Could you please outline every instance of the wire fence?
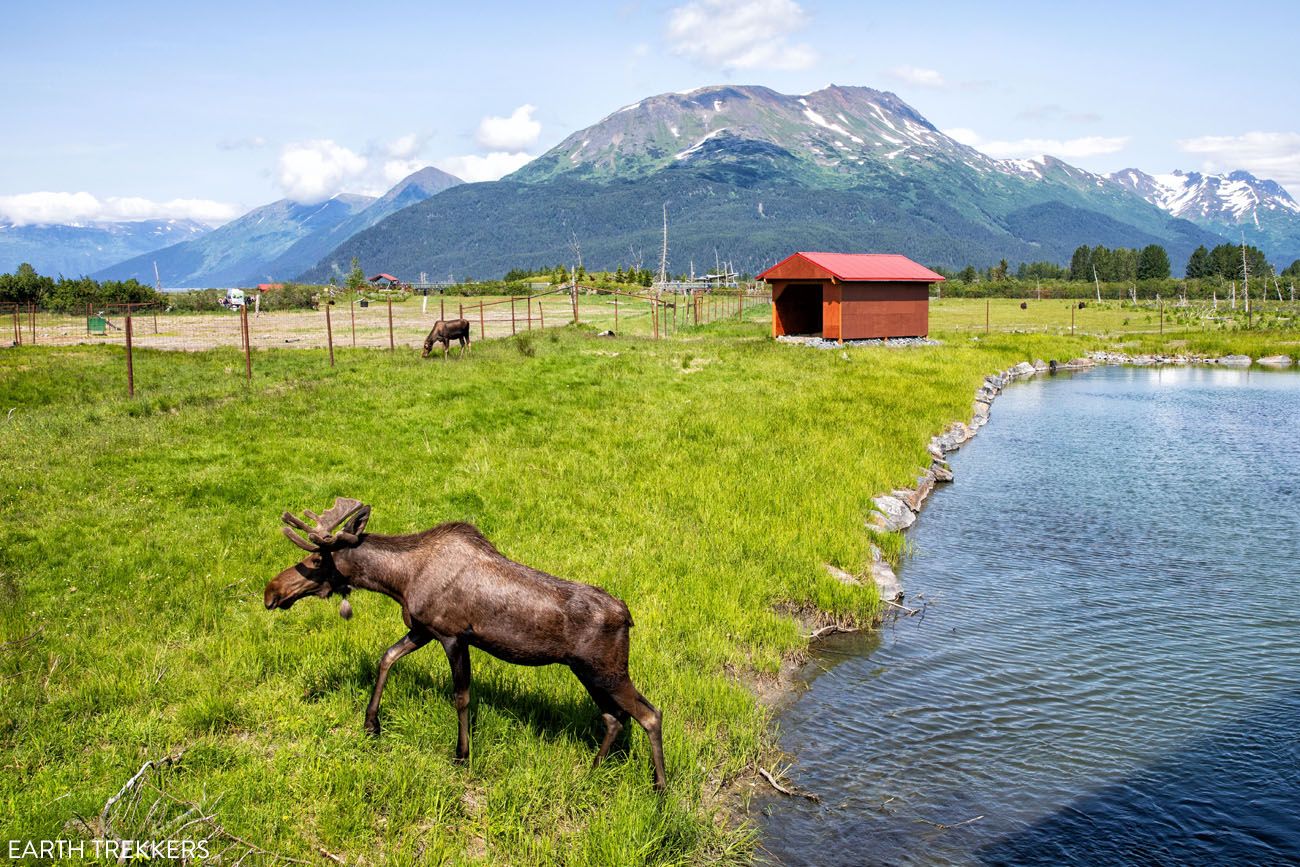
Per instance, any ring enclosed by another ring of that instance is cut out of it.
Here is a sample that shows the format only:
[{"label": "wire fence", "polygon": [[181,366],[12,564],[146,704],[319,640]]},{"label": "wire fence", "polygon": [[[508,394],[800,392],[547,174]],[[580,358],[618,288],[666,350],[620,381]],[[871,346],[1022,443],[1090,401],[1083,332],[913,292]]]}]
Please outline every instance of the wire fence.
[{"label": "wire fence", "polygon": [[292,348],[324,351],[331,367],[335,362],[335,349],[363,348],[393,351],[419,351],[437,321],[467,320],[471,343],[582,323],[612,334],[662,338],[685,328],[737,317],[771,302],[769,295],[735,290],[676,295],[618,291],[578,285],[525,296],[470,298],[420,295],[399,300],[337,302],[323,298],[317,309],[263,312],[256,305],[211,312],[181,312],[160,304],[89,305],[79,312],[45,310],[34,304],[0,304],[0,345],[28,346],[120,345],[124,351],[127,393],[135,395],[134,353],[140,350],[201,351],[224,348],[240,350],[244,357],[245,375],[251,380],[257,350]]}]

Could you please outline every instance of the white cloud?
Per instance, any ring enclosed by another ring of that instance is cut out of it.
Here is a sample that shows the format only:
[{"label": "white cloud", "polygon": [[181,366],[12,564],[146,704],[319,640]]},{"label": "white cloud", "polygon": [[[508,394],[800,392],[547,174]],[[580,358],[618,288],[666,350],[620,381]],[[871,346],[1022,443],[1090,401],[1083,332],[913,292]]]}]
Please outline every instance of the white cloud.
[{"label": "white cloud", "polygon": [[175,199],[159,202],[137,197],[109,197],[101,199],[87,192],[55,192],[41,191],[0,197],[0,219],[17,225],[139,221],[146,220],[189,219],[211,225],[218,225],[238,216],[241,210],[232,204],[200,199]]},{"label": "white cloud", "polygon": [[508,117],[489,116],[482,118],[475,137],[478,144],[486,150],[496,152],[520,152],[537,142],[540,135],[542,125],[531,116],[536,109],[532,104],[526,104],[519,107]]},{"label": "white cloud", "polygon": [[965,128],[943,130],[948,136],[961,143],[975,148],[992,157],[1001,159],[1031,157],[1047,154],[1066,159],[1086,158],[1119,152],[1127,146],[1130,137],[1089,136],[1070,139],[1026,138],[1014,140],[985,140],[975,131]]},{"label": "white cloud", "polygon": [[436,162],[437,167],[458,177],[466,182],[494,181],[520,168],[535,157],[525,152],[502,152],[498,151],[482,155],[476,154],[447,157]]},{"label": "white cloud", "polygon": [[1236,136],[1205,136],[1178,141],[1178,147],[1185,152],[1200,155],[1205,159],[1200,169],[1210,172],[1219,172],[1244,169],[1260,177],[1271,179],[1291,188],[1300,187],[1300,132],[1267,132],[1255,131]]},{"label": "white cloud", "polygon": [[414,133],[408,133],[389,143],[386,148],[387,154],[391,157],[398,159],[410,159],[423,150],[425,143],[424,138]]},{"label": "white cloud", "polygon": [[797,70],[811,67],[817,60],[816,52],[807,44],[791,44],[789,34],[806,26],[808,16],[795,0],[694,0],[670,10],[667,37],[674,53],[705,65],[730,69]]},{"label": "white cloud", "polygon": [[892,68],[889,73],[892,77],[919,87],[940,88],[946,87],[947,83],[939,71],[931,69],[905,65]]},{"label": "white cloud", "polygon": [[412,174],[428,166],[428,161],[421,159],[391,159],[385,161],[383,165],[383,176],[386,188],[390,188],[397,183]]},{"label": "white cloud", "polygon": [[310,203],[322,201],[344,190],[350,184],[364,183],[361,177],[369,165],[367,158],[331,140],[316,140],[286,145],[279,156],[276,178],[288,198],[301,203]]}]

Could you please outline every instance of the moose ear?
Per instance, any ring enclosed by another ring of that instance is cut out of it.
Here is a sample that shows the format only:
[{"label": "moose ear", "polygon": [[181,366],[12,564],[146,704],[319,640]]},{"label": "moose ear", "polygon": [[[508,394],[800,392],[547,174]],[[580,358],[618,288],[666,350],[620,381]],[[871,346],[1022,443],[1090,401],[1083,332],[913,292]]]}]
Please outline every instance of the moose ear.
[{"label": "moose ear", "polygon": [[363,533],[370,517],[371,509],[370,505],[364,505],[351,517],[343,530],[353,535],[359,535]]}]

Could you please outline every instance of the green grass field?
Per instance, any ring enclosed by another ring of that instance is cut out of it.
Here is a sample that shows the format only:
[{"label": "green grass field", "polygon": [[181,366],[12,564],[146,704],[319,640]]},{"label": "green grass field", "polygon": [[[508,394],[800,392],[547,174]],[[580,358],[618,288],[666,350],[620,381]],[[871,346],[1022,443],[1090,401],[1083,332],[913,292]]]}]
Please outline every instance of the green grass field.
[{"label": "green grass field", "polygon": [[[120,347],[0,350],[0,748],[0,824],[8,839],[94,837],[101,809],[146,760],[184,751],[178,763],[155,778],[172,798],[201,806],[224,831],[264,852],[325,864],[324,850],[350,863],[666,864],[746,860],[755,842],[742,817],[725,813],[718,790],[772,755],[769,716],[748,685],[806,647],[801,627],[778,606],[861,620],[873,616],[875,593],[832,581],[823,563],[862,573],[870,540],[862,527],[872,495],[911,482],[928,461],[925,442],[951,420],[970,418],[972,392],[985,374],[1029,358],[1068,358],[1094,348],[1142,348],[1207,341],[1296,354],[1296,330],[1063,336],[1046,301],[1039,322],[976,334],[969,320],[983,300],[935,304],[935,347],[816,351],[769,340],[765,306],[742,322],[721,322],[662,340],[596,337],[592,326],[480,343],[464,363],[422,362],[415,353],[341,350],[333,370],[316,350],[257,351],[251,387],[235,350],[136,353],[137,399],[125,399]],[[371,531],[400,534],[448,520],[472,520],[512,559],[611,590],[633,611],[632,678],[664,712],[669,792],[652,793],[645,733],[630,725],[611,760],[594,772],[589,766],[603,728],[589,699],[566,668],[515,668],[474,651],[472,761],[452,763],[456,724],[445,657],[435,646],[402,659],[388,682],[378,741],[362,734],[362,714],[381,652],[405,632],[395,605],[383,597],[354,593],[355,618],[342,622],[333,601],[304,600],[287,613],[262,610],[262,586],[299,553],[279,534],[280,511],[325,508],[339,495],[372,503]],[[142,807],[115,827],[155,836],[168,829]],[[275,863],[265,853],[243,863]]]}]

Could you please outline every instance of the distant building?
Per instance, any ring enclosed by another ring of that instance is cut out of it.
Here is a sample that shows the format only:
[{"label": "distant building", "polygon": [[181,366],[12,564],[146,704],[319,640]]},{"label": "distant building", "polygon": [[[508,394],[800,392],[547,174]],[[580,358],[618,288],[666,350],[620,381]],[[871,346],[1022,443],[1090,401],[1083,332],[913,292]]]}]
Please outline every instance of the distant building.
[{"label": "distant building", "polygon": [[802,334],[837,340],[927,336],[929,284],[944,281],[942,276],[901,255],[797,252],[757,276],[772,285],[773,335]]},{"label": "distant building", "polygon": [[259,292],[266,292],[266,291],[283,289],[285,284],[283,283],[259,283],[256,287]]},{"label": "distant building", "polygon": [[368,278],[369,282],[373,284],[378,288],[391,289],[389,290],[405,288],[403,282],[393,275],[385,273],[379,273]]}]

